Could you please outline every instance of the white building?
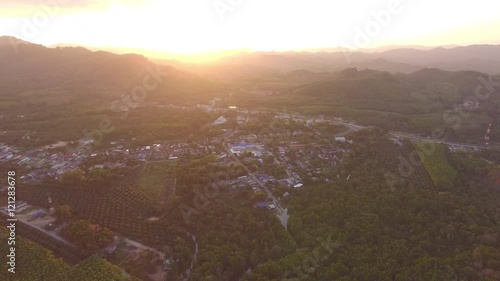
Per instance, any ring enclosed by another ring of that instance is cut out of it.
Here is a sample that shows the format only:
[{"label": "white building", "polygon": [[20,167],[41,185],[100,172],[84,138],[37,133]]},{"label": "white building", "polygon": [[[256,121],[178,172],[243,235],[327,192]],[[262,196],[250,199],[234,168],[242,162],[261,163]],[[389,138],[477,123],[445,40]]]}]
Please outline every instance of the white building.
[{"label": "white building", "polygon": [[302,183],[299,183],[293,186],[295,188],[300,188],[304,186]]},{"label": "white building", "polygon": [[346,142],[346,138],[344,137],[335,137],[335,141],[340,142]]},{"label": "white building", "polygon": [[213,125],[217,126],[223,124],[227,122],[227,120],[224,116],[220,116],[218,119],[213,122]]}]

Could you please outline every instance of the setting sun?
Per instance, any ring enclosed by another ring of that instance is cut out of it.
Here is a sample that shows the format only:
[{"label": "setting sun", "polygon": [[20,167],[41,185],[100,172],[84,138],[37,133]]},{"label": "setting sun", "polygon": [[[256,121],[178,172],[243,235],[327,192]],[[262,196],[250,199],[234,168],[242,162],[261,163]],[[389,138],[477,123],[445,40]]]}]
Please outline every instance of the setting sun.
[{"label": "setting sun", "polygon": [[[213,0],[197,1],[156,1],[102,1],[98,3],[93,1],[78,1],[71,4],[32,4],[28,1],[6,4],[6,9],[1,11],[3,33],[44,45],[63,44],[77,44],[86,46],[131,48],[148,50],[153,54],[163,52],[185,54],[196,54],[226,50],[247,49],[267,51],[296,50],[335,47],[369,48],[385,45],[430,45],[471,44],[471,37],[460,36],[465,32],[474,35],[474,40],[486,43],[499,43],[500,18],[497,12],[500,8],[498,3],[484,0],[474,2],[393,0],[387,1],[367,1],[363,8],[356,2],[315,0],[311,1],[244,1]],[[362,40],[356,38],[360,33],[373,32]],[[392,5],[395,11],[388,11]]]}]

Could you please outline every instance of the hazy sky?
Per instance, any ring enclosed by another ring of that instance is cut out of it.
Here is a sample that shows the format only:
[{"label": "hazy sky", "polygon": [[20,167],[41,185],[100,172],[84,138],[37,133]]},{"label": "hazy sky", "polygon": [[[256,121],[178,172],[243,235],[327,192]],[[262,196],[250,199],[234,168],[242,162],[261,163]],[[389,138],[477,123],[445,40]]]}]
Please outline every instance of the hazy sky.
[{"label": "hazy sky", "polygon": [[73,43],[90,46],[104,46],[141,48],[180,52],[193,52],[232,49],[276,50],[333,47],[339,45],[361,48],[388,45],[399,45],[500,44],[500,1],[488,0],[463,1],[441,0],[374,0],[370,1],[306,0],[135,0],[122,1],[114,0],[0,0],[0,35],[12,35],[28,41],[49,45],[60,43]]}]

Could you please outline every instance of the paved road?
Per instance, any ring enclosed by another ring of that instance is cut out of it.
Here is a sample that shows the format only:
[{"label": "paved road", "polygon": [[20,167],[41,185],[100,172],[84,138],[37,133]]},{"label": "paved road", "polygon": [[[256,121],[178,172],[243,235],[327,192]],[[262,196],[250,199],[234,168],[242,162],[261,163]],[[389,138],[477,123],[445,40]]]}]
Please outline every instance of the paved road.
[{"label": "paved road", "polygon": [[[124,238],[124,242],[125,242],[136,247],[140,249],[147,249],[152,251],[158,254],[162,257],[165,258],[166,254],[154,248],[145,245],[133,240],[127,239],[129,238]],[[160,281],[165,280],[166,274],[167,273],[163,271],[163,266],[159,267],[157,267],[159,271],[156,273],[148,276],[151,278],[156,281]]]},{"label": "paved road", "polygon": [[491,149],[500,150],[500,146],[493,145],[477,144],[460,143],[460,142],[447,141],[442,139],[432,139],[415,135],[410,134],[396,133],[391,133],[391,132],[387,135],[394,137],[415,140],[425,141],[438,143],[453,146],[472,148],[479,149]]},{"label": "paved road", "polygon": [[[183,280],[183,281],[187,281],[190,275],[191,274],[195,264],[197,261],[197,256],[199,251],[199,247],[197,242],[196,239],[195,235],[192,235],[192,239],[195,244],[195,251],[193,259],[190,266],[185,272],[186,276]],[[189,232],[188,235],[190,235]]]},{"label": "paved road", "polygon": [[[386,134],[393,137],[415,140],[426,141],[438,143],[451,146],[465,147],[469,148],[482,149],[491,149],[500,150],[500,146],[496,145],[476,144],[455,142],[453,141],[449,141],[442,139],[432,139],[412,134],[390,132]],[[344,136],[359,130],[369,128],[368,126],[363,126],[345,122],[329,120],[322,120],[331,124],[344,125],[350,129],[346,131],[335,135],[338,136]]]},{"label": "paved road", "polygon": [[[39,231],[44,233],[61,242],[73,248],[77,248],[75,246],[60,236],[55,233],[51,231],[47,231],[47,230],[43,228],[33,224],[27,220],[18,216],[16,216],[17,220],[22,223]],[[2,214],[3,213],[8,216],[10,214],[7,212],[2,210]]]},{"label": "paved road", "polygon": [[248,175],[253,178],[258,185],[265,191],[267,195],[273,202],[280,213],[284,211],[284,209],[279,205],[279,201],[266,186],[262,183],[260,181],[236,156],[230,151],[230,147],[227,143],[225,146],[227,154],[235,161],[244,168]]},{"label": "paved road", "polygon": [[249,176],[254,179],[257,184],[266,192],[267,196],[273,203],[278,211],[277,215],[285,229],[287,228],[287,223],[288,219],[287,210],[282,208],[279,201],[266,186],[262,183],[260,181],[234,154],[230,151],[230,147],[227,142],[237,129],[242,125],[248,121],[248,117],[244,123],[239,126],[234,130],[224,139],[223,144],[227,154],[236,162],[243,167]]}]

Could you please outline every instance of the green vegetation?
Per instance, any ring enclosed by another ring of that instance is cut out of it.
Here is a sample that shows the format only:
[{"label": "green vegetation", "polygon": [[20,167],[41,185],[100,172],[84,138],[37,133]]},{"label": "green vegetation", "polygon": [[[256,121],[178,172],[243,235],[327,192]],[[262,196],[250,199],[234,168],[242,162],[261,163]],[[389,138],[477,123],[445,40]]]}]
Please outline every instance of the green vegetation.
[{"label": "green vegetation", "polygon": [[410,121],[413,126],[415,126],[416,130],[423,132],[430,133],[436,128],[441,127],[444,121],[443,118],[444,117],[440,114],[426,114],[424,115],[419,115],[410,117]]},{"label": "green vegetation", "polygon": [[139,167],[129,172],[128,176],[112,185],[96,189],[84,185],[78,186],[67,186],[59,184],[35,186],[19,186],[18,191],[21,197],[38,206],[47,206],[47,193],[51,194],[53,201],[62,205],[68,205],[71,209],[73,215],[90,220],[94,224],[104,227],[150,246],[162,248],[165,242],[176,232],[159,222],[149,222],[148,218],[160,215],[160,208],[158,200],[152,198],[137,188],[137,180],[143,168]]},{"label": "green vegetation", "polygon": [[82,248],[92,252],[102,249],[110,245],[113,240],[114,234],[108,228],[99,226],[100,225],[92,224],[87,220],[74,220],[69,223],[69,225],[62,230],[62,235],[66,238],[71,242]]},{"label": "green vegetation", "polygon": [[[217,200],[211,203],[204,213],[199,215],[194,223],[196,226],[200,250],[196,267],[189,280],[236,280],[250,267],[282,257],[293,252],[295,248],[293,240],[272,214],[265,210],[261,210],[257,212],[246,206],[241,206],[240,200],[233,199],[232,201]],[[217,231],[213,232],[216,227]]]},{"label": "green vegetation", "polygon": [[163,162],[161,163],[149,163],[144,165],[146,165],[142,173],[140,174],[139,179],[137,184],[139,189],[147,195],[153,200],[157,200],[159,205],[163,200],[165,193],[166,185],[166,181],[168,174],[169,168],[176,162]]},{"label": "green vegetation", "polygon": [[[12,274],[7,271],[8,266],[6,262],[1,264],[0,280],[10,281],[33,281],[37,280],[60,281],[75,281],[79,280],[84,281],[109,281],[114,280],[127,281],[137,280],[130,277],[119,268],[110,264],[106,261],[100,258],[95,256],[88,259],[75,266],[70,266],[61,259],[55,257],[50,251],[22,237],[16,236],[16,273]],[[3,253],[8,253],[8,245],[7,243],[8,233],[4,228],[0,228],[0,235],[1,249]]]},{"label": "green vegetation", "polygon": [[[447,139],[468,142],[483,142],[484,133],[489,123],[496,119],[500,97],[491,95],[486,102],[480,102],[477,108],[463,108],[463,102],[467,100],[478,84],[478,77],[487,78],[485,74],[469,71],[451,72],[434,69],[425,69],[409,74],[392,74],[385,72],[373,70],[358,70],[351,68],[339,72],[327,79],[314,82],[306,82],[302,85],[284,89],[281,96],[254,96],[241,94],[232,98],[235,104],[240,104],[250,107],[296,111],[311,115],[326,114],[353,120],[362,125],[377,126],[387,130],[411,132],[430,136],[434,129],[441,127],[446,131]],[[495,127],[492,134],[494,140],[498,139]]]},{"label": "green vegetation", "polygon": [[456,179],[458,174],[456,170],[452,167],[448,161],[447,156],[447,148],[441,145],[435,145],[435,150],[431,153],[426,153],[427,146],[423,143],[417,143],[416,147],[420,150],[424,156],[423,164],[425,168],[429,174],[433,182],[437,186],[452,186]]},{"label": "green vegetation", "polygon": [[110,264],[104,260],[98,257],[94,256],[77,265],[69,272],[68,276],[68,280],[77,281],[83,281],[94,280],[99,281],[118,280],[122,281],[129,280],[136,280],[135,278],[131,277],[118,267]]},{"label": "green vegetation", "polygon": [[72,212],[70,207],[66,205],[61,205],[63,206],[57,206],[55,209],[55,215],[59,221],[68,221],[71,217],[71,212]]},{"label": "green vegetation", "polygon": [[488,150],[483,150],[478,153],[479,156],[483,158],[496,164],[500,164],[500,151],[492,149],[486,149]]},{"label": "green vegetation", "polygon": [[13,107],[18,104],[16,103],[18,102],[12,101],[4,100],[0,100],[0,108],[6,108]]},{"label": "green vegetation", "polygon": [[[311,186],[292,194],[287,201],[290,217],[288,229],[297,245],[297,250],[285,256],[259,265],[243,277],[244,281],[313,280],[354,280],[361,281],[384,280],[402,281],[481,280],[495,281],[500,279],[500,241],[496,235],[500,230],[500,214],[495,211],[500,205],[498,193],[489,186],[479,185],[476,178],[483,176],[483,171],[459,165],[454,156],[452,163],[460,174],[467,174],[467,178],[457,181],[452,189],[447,192],[433,186],[431,181],[426,185],[416,185],[417,181],[411,179],[394,190],[389,187],[383,176],[386,171],[396,172],[398,167],[398,156],[414,149],[411,144],[399,147],[378,134],[363,132],[353,137],[354,143],[353,151],[345,160],[338,171],[340,180],[333,183]],[[436,154],[443,158],[444,150]],[[460,160],[464,155],[458,154]],[[345,179],[350,174],[350,180]]]},{"label": "green vegetation", "polygon": [[197,166],[208,165],[212,163],[217,163],[219,159],[220,158],[216,155],[208,155],[199,159],[195,159],[191,161],[192,164]]}]

